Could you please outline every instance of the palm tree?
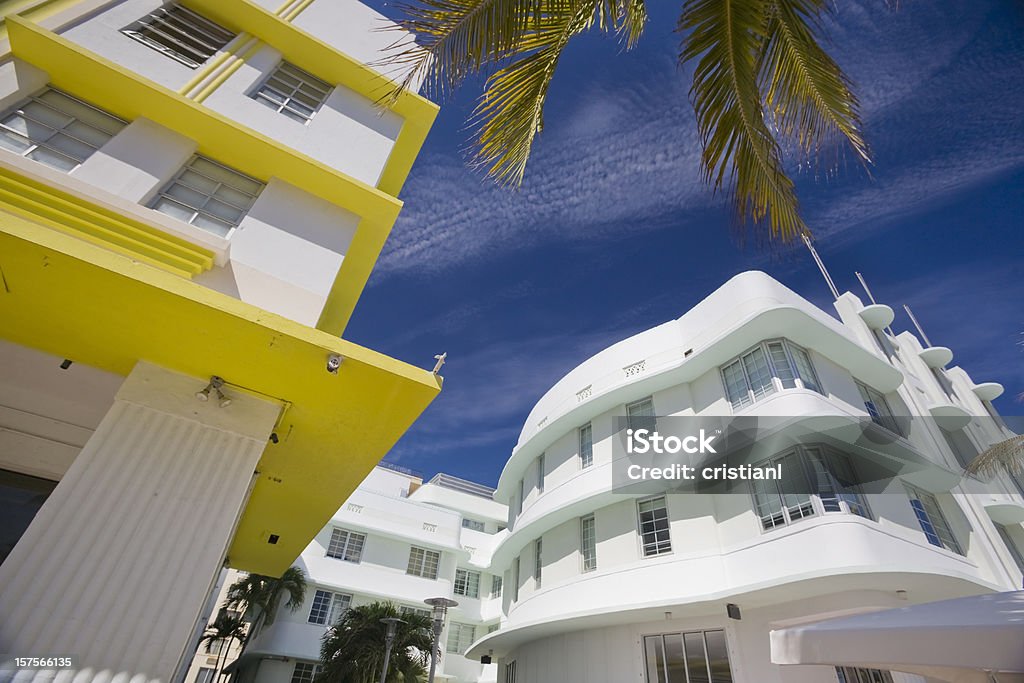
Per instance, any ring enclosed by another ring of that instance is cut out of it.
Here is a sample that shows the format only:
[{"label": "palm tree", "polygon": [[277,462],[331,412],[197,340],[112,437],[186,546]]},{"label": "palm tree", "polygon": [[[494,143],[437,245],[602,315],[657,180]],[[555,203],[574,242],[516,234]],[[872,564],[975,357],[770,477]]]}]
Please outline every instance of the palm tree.
[{"label": "palm tree", "polygon": [[400,616],[404,623],[397,624],[394,641],[388,666],[387,683],[418,683],[425,680],[427,658],[433,644],[431,616],[411,614],[400,615],[395,605],[389,602],[377,602],[349,608],[322,638],[320,669],[314,683],[378,683],[384,656],[386,628],[381,619]]},{"label": "palm tree", "polygon": [[[676,29],[682,36],[679,61],[696,63],[690,94],[703,147],[701,164],[705,179],[716,191],[730,184],[735,212],[741,223],[749,219],[771,239],[789,240],[809,232],[799,212],[794,184],[784,168],[783,147],[794,150],[799,160],[818,163],[826,151],[848,147],[864,165],[871,161],[862,133],[858,101],[844,72],[819,44],[823,19],[832,6],[828,0],[684,0]],[[475,132],[470,162],[504,185],[520,186],[535,137],[543,128],[543,109],[551,80],[561,54],[571,39],[592,29],[615,34],[627,50],[637,44],[647,21],[644,0],[407,0],[397,24],[414,35],[417,42],[400,39],[384,62],[409,68],[394,96],[421,83],[425,94],[442,100],[468,76],[479,73],[490,74],[469,123]],[[838,164],[838,153],[828,165]]]},{"label": "palm tree", "polygon": [[214,681],[219,679],[224,663],[223,657],[225,649],[229,649],[232,641],[243,643],[247,632],[244,620],[238,615],[222,609],[214,621],[209,625],[199,641],[200,645],[207,643],[208,650],[215,643],[219,643],[215,667]]},{"label": "palm tree", "polygon": [[226,608],[240,611],[250,626],[243,642],[243,649],[254,636],[263,628],[273,623],[282,600],[289,611],[294,612],[300,608],[304,599],[307,586],[306,577],[302,569],[293,565],[278,578],[255,574],[250,574],[238,580],[229,587],[225,604]]}]

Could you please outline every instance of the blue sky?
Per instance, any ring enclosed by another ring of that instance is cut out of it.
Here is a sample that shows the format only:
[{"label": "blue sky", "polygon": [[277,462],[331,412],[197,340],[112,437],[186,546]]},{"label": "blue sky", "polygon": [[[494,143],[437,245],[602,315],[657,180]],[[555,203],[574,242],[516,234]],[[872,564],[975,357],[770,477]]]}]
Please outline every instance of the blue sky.
[{"label": "blue sky", "polygon": [[[615,341],[681,315],[732,275],[747,269],[762,269],[830,312],[830,293],[803,247],[767,253],[732,241],[729,208],[700,182],[693,111],[687,98],[690,70],[676,66],[675,4],[651,2],[651,20],[639,47],[625,54],[613,39],[593,33],[575,41],[558,67],[526,181],[518,192],[498,188],[465,166],[461,152],[466,144],[465,120],[481,87],[470,82],[443,108],[403,191],[404,208],[345,337],[421,367],[431,367],[434,353],[449,352],[442,393],[386,459],[429,475],[442,471],[493,485],[516,441],[523,421],[535,401],[568,370]],[[1024,10],[1017,2],[902,2],[896,10],[879,0],[840,3],[829,29],[830,51],[855,82],[875,160],[870,177],[853,164],[830,177],[798,176],[801,202],[821,253],[840,289],[861,293],[853,271],[863,272],[876,297],[899,311],[894,329],[909,329],[901,304],[910,304],[933,343],[953,348],[958,363],[978,381],[999,380],[1008,390],[995,404],[1005,414],[1020,415],[1024,407],[1015,397],[1024,390],[1024,233]]]}]

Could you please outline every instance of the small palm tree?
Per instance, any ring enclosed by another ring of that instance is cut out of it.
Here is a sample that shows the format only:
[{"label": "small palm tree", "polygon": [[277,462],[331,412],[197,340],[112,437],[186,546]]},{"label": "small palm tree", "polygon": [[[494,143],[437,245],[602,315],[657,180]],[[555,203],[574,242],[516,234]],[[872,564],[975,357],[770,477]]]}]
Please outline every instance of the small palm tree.
[{"label": "small palm tree", "polygon": [[[730,184],[734,208],[740,221],[750,219],[772,239],[788,240],[809,232],[799,212],[794,185],[784,166],[783,148],[791,149],[800,161],[817,163],[826,151],[847,147],[864,165],[871,162],[862,132],[858,101],[844,72],[820,45],[823,20],[833,4],[827,0],[684,0],[676,28],[681,35],[680,61],[696,63],[690,95],[703,148],[701,163],[705,178],[716,191]],[[536,135],[543,130],[543,110],[551,80],[563,51],[573,38],[593,29],[616,35],[627,50],[636,44],[647,22],[645,0],[407,0],[398,23],[417,40],[399,40],[385,63],[408,68],[407,75],[394,96],[421,83],[426,95],[442,99],[472,74],[490,74],[470,121],[475,136],[471,161],[501,183],[520,186]],[[831,167],[839,163],[839,154],[826,160]]]},{"label": "small palm tree", "polygon": [[974,458],[965,470],[970,474],[979,474],[990,477],[1004,469],[1016,474],[1024,474],[1024,435],[1018,435],[995,444]]},{"label": "small palm tree", "polygon": [[322,638],[320,669],[314,683],[375,683],[379,682],[384,658],[386,627],[381,619],[400,616],[404,622],[397,625],[388,668],[387,683],[420,683],[427,678],[426,663],[433,643],[432,622],[430,616],[411,614],[400,615],[395,605],[389,602],[377,602],[354,607],[346,611]]},{"label": "small palm tree", "polygon": [[245,619],[251,624],[243,644],[243,649],[254,636],[263,628],[273,623],[282,600],[285,600],[284,605],[291,613],[297,611],[303,603],[307,586],[305,574],[301,568],[292,566],[281,575],[280,579],[256,574],[250,574],[238,580],[229,587],[225,604],[226,608],[240,611]]},{"label": "small palm tree", "polygon": [[243,644],[247,632],[245,623],[240,615],[230,613],[228,610],[222,610],[214,621],[206,629],[199,642],[200,645],[207,644],[208,650],[214,643],[218,643],[218,649],[216,657],[214,680],[218,679],[226,662],[224,658],[225,651],[229,649],[233,640]]}]

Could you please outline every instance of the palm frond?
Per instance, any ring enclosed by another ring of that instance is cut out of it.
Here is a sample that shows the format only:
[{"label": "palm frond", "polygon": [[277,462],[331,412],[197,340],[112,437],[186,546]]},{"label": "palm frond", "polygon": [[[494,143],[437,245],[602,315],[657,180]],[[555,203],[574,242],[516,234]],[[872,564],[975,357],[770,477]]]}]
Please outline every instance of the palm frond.
[{"label": "palm frond", "polygon": [[516,52],[522,36],[538,15],[539,0],[418,0],[397,6],[403,16],[397,23],[399,28],[412,34],[414,39],[407,39],[394,44],[383,63],[409,67],[400,88],[410,90],[419,82],[425,95],[442,100],[468,76]]},{"label": "palm frond", "polygon": [[619,7],[616,30],[624,42],[627,50],[632,49],[641,36],[648,19],[644,0],[618,0]]},{"label": "palm frond", "polygon": [[746,0],[689,0],[685,5],[677,27],[684,35],[681,56],[683,62],[697,60],[690,93],[702,143],[702,165],[705,178],[717,192],[729,178],[733,188],[733,204],[740,222],[750,219],[757,225],[767,221],[770,236],[787,241],[809,232],[799,213],[793,182],[784,171],[779,147],[766,123],[758,83],[757,58],[763,42],[767,16],[767,2]]},{"label": "palm frond", "polygon": [[520,49],[527,54],[490,76],[471,119],[471,124],[475,129],[476,142],[471,162],[475,167],[485,167],[488,174],[502,184],[520,185],[535,137],[543,128],[543,108],[554,71],[562,52],[573,36],[602,21],[602,4],[582,3],[577,0],[545,0],[544,11],[521,38]]},{"label": "palm frond", "polygon": [[837,149],[843,138],[862,163],[870,163],[869,151],[861,131],[859,104],[848,79],[836,62],[821,47],[814,33],[821,33],[821,16],[830,9],[827,0],[770,0],[767,9],[766,38],[758,68],[765,94],[765,104],[780,134],[796,143],[797,148],[808,159],[818,162],[823,148]]},{"label": "palm frond", "polygon": [[974,458],[965,470],[970,474],[979,474],[990,477],[1004,469],[1017,473],[1024,473],[1024,435],[1018,435],[994,445]]}]

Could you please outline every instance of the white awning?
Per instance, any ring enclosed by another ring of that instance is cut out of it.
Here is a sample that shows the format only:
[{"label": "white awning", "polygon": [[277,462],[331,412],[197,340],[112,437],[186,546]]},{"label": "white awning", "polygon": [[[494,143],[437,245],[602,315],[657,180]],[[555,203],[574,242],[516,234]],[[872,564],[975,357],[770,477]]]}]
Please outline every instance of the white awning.
[{"label": "white awning", "polygon": [[[958,683],[992,680],[986,672],[1024,674],[1024,590],[954,599],[831,619],[772,631],[770,635],[772,661],[777,664],[819,664],[862,667],[915,673]],[[1024,680],[1024,676],[999,675],[999,683]]]}]

